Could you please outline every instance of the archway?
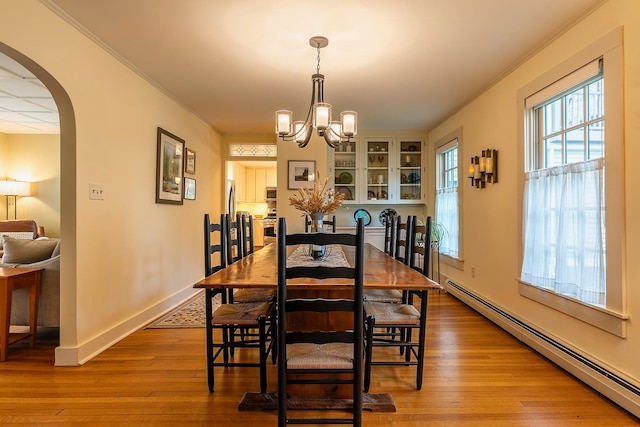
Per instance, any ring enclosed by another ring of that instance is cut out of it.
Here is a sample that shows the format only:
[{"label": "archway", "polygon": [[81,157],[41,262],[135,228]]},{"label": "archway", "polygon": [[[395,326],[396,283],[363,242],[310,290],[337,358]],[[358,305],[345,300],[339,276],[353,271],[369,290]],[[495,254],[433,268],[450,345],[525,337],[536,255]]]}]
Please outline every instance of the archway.
[{"label": "archway", "polygon": [[51,93],[56,103],[60,118],[60,237],[62,241],[62,250],[60,280],[60,345],[56,351],[55,365],[66,365],[78,363],[76,361],[61,360],[58,349],[66,347],[77,347],[77,340],[76,265],[76,134],[75,114],[72,103],[67,93],[60,83],[48,72],[33,60],[0,41],[0,51],[22,65],[37,77]]}]

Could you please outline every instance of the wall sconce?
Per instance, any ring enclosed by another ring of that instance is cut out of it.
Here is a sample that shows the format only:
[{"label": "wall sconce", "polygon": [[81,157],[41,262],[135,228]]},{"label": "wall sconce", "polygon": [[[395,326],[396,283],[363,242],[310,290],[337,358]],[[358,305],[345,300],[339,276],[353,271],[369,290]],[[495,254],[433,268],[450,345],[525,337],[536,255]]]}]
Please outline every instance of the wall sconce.
[{"label": "wall sconce", "polygon": [[12,195],[14,199],[14,219],[17,219],[16,212],[17,214],[17,209],[16,205],[17,200],[17,196],[30,196],[31,187],[29,182],[16,181],[0,180],[0,195],[4,195],[6,199],[6,219],[9,220],[9,199]]},{"label": "wall sconce", "polygon": [[483,150],[481,156],[473,156],[470,163],[468,176],[471,180],[471,183],[477,188],[484,188],[486,183],[497,183],[498,181],[497,173],[498,159],[497,150],[487,149],[488,150]]}]

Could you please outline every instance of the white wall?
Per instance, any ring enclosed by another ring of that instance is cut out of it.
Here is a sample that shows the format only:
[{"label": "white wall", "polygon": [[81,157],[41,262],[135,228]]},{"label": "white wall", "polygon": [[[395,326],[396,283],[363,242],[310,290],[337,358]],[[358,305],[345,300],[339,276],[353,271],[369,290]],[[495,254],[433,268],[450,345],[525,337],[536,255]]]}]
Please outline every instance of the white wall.
[{"label": "white wall", "polygon": [[[6,140],[6,153],[1,157],[5,172],[1,176],[20,181],[26,181],[31,183],[31,197],[17,197],[17,219],[33,219],[39,225],[44,227],[46,235],[50,237],[59,237],[60,233],[60,140],[59,135],[43,135],[9,134],[4,136]],[[13,218],[13,209],[10,204],[9,211],[9,218]],[[4,211],[6,204],[0,203],[2,212]]]},{"label": "white wall", "polygon": [[[0,28],[0,41],[29,58],[47,71],[66,90],[74,110],[60,112],[75,117],[75,145],[72,136],[74,128],[61,130],[61,154],[63,162],[75,158],[70,167],[61,169],[62,276],[61,291],[61,344],[56,353],[57,364],[81,363],[136,329],[193,292],[192,285],[203,276],[202,259],[202,217],[205,212],[219,215],[224,198],[220,138],[208,125],[130,70],[108,53],[36,0],[3,2],[3,24]],[[186,140],[186,145],[197,152],[197,201],[186,201],[182,206],[155,204],[156,130],[159,126]],[[91,182],[105,185],[105,201],[88,200],[89,186]]]},{"label": "white wall", "polygon": [[[640,115],[640,17],[640,3],[635,0],[611,0],[528,60],[494,86],[429,133],[429,142],[433,143],[458,127],[463,127],[464,140],[463,151],[460,156],[463,161],[489,147],[499,150],[499,182],[481,190],[472,188],[468,180],[464,180],[463,204],[464,254],[464,270],[458,270],[449,266],[443,266],[443,273],[508,312],[516,314],[519,318],[640,385],[640,366],[637,362],[637,355],[640,351],[640,329],[634,322],[635,316],[640,316],[640,267],[635,261],[640,254],[640,225],[636,219],[640,217],[640,201],[636,194],[640,180],[635,173],[634,162],[640,155],[638,119]],[[625,99],[624,122],[626,169],[626,251],[628,263],[626,269],[627,312],[631,319],[627,324],[627,338],[619,338],[519,295],[517,280],[520,270],[519,250],[522,236],[518,227],[520,198],[519,194],[518,179],[522,171],[518,170],[518,142],[516,92],[531,81],[619,26],[624,26],[624,80]],[[471,274],[471,268],[475,268],[475,278]]]}]

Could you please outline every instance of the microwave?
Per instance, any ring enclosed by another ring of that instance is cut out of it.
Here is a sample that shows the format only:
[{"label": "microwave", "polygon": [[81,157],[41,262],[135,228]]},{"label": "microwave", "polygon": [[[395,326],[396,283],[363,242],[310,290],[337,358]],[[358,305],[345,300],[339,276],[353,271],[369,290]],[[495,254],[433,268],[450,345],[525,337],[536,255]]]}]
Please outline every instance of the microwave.
[{"label": "microwave", "polygon": [[277,199],[277,187],[266,187],[266,197],[265,195],[266,201],[276,201]]}]

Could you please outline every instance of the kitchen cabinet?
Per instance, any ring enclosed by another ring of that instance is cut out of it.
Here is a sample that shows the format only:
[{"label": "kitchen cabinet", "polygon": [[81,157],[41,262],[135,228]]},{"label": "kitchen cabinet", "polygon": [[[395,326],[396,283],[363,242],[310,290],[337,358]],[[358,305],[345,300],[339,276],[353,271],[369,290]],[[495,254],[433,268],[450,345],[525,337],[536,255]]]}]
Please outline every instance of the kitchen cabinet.
[{"label": "kitchen cabinet", "polygon": [[277,187],[277,168],[270,168],[266,170],[266,186],[269,187]]},{"label": "kitchen cabinet", "polygon": [[329,150],[329,173],[334,176],[335,192],[345,194],[345,204],[414,204],[423,203],[426,198],[421,177],[425,176],[424,157],[424,141],[417,139],[389,138],[361,138],[348,143],[340,143],[334,150]]},{"label": "kitchen cabinet", "polygon": [[277,168],[246,168],[244,178],[244,199],[241,201],[250,202],[255,202],[262,203],[266,202],[266,187],[277,187]]}]

